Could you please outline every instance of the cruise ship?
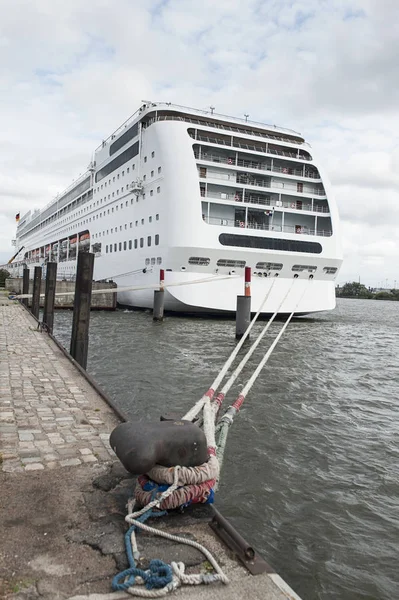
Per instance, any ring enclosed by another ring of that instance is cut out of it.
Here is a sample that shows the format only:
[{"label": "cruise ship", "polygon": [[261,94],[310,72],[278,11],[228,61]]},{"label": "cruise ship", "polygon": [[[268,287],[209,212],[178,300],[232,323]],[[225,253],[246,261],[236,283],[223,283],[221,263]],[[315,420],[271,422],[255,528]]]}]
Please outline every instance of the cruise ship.
[{"label": "cruise ship", "polygon": [[75,279],[78,251],[94,252],[94,280],[100,281],[112,280],[118,284],[118,304],[130,307],[153,308],[153,286],[159,282],[160,269],[165,269],[165,285],[176,284],[166,288],[164,309],[186,313],[227,313],[235,311],[237,295],[244,293],[244,266],[252,269],[252,311],[304,314],[333,309],[335,305],[335,282],[342,260],[338,212],[329,183],[311,148],[300,134],[291,130],[218,114],[213,107],[206,111],[165,103],[144,102],[139,109],[95,150],[87,172],[41,210],[30,211],[19,219],[15,241],[16,254],[7,267],[13,276],[22,276],[22,268],[46,267],[47,261],[57,261],[59,279]]}]

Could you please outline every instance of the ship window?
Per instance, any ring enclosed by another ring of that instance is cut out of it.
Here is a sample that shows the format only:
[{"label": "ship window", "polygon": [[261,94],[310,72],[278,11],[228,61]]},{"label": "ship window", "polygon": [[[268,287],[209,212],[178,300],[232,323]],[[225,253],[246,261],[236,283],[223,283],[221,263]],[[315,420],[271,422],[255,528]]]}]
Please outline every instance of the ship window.
[{"label": "ship window", "polygon": [[160,189],[161,189],[158,185],[157,189],[157,193],[160,193]]},{"label": "ship window", "polygon": [[146,181],[146,176],[144,173],[143,177],[143,181]]},{"label": "ship window", "polygon": [[144,246],[144,238],[140,238],[140,248],[143,248]]},{"label": "ship window", "polygon": [[310,253],[321,254],[322,250],[321,244],[317,242],[313,242],[283,239],[277,238],[265,238],[253,236],[223,233],[219,235],[219,242],[225,246],[242,247],[268,249],[282,251]]},{"label": "ship window", "polygon": [[150,190],[150,196],[153,196],[153,190]]},{"label": "ship window", "polygon": [[130,222],[130,228],[132,228],[133,224],[134,223]]},{"label": "ship window", "polygon": [[127,224],[126,223],[124,227],[126,231],[127,228]]},{"label": "ship window", "polygon": [[123,246],[124,250],[127,250],[127,243],[128,242],[124,241]]},{"label": "ship window", "polygon": [[[143,199],[145,199],[146,195],[147,194],[143,193]],[[138,202],[138,197],[137,200]]]},{"label": "ship window", "polygon": [[152,216],[150,216],[149,219],[149,223],[153,222],[152,221]]},{"label": "ship window", "polygon": [[324,267],[323,270],[324,273],[329,274],[335,274],[337,271],[337,267]]},{"label": "ship window", "polygon": [[138,245],[138,241],[136,238],[134,241],[134,248],[137,249]]},{"label": "ship window", "polygon": [[128,205],[128,201],[126,201],[125,204],[126,208]]},{"label": "ship window", "polygon": [[210,258],[202,257],[190,257],[188,261],[189,264],[194,265],[204,266],[208,266],[210,262]]},{"label": "ship window", "polygon": [[111,235],[113,232],[113,228],[111,228],[110,232],[111,230]]},{"label": "ship window", "polygon": [[246,261],[229,259],[219,259],[217,262],[217,266],[220,267],[231,267],[244,268],[246,264]]},{"label": "ship window", "polygon": [[122,185],[121,190],[121,194],[124,190],[124,187]]},{"label": "ship window", "polygon": [[147,161],[147,156],[145,156],[144,159],[144,163],[148,162]]},{"label": "ship window", "polygon": [[118,244],[114,243],[114,250],[116,253],[117,249],[117,245]]},{"label": "ship window", "polygon": [[120,231],[122,231],[122,226],[119,227]]},{"label": "ship window", "polygon": [[292,271],[297,272],[301,272],[306,271],[312,273],[313,273],[317,270],[317,266],[305,265],[295,265],[292,267]]},{"label": "ship window", "polygon": [[129,250],[132,249],[132,240],[129,240]]},{"label": "ship window", "polygon": [[[130,160],[139,153],[139,143],[138,141],[133,144],[126,150],[102,168],[96,173],[96,184],[102,179],[107,176],[125,163]],[[123,137],[122,135],[120,139]]]},{"label": "ship window", "polygon": [[151,265],[155,265],[156,261],[155,257],[153,258],[151,258]]},{"label": "ship window", "polygon": [[149,248],[151,245],[151,236],[148,236],[147,239],[147,244]]},{"label": "ship window", "polygon": [[155,154],[154,150],[153,152],[152,150],[151,157],[154,158]]},{"label": "ship window", "polygon": [[159,234],[156,234],[155,237],[155,245],[159,245]]},{"label": "ship window", "polygon": [[141,223],[143,226],[144,222],[144,219],[141,219]]},{"label": "ship window", "polygon": [[110,146],[109,152],[111,157],[115,153],[125,145],[132,139],[138,135],[138,123],[136,123],[126,131],[114,142]]},{"label": "ship window", "polygon": [[157,263],[158,265],[162,264],[162,257],[157,257]]},{"label": "ship window", "polygon": [[160,174],[162,169],[161,170],[161,166],[159,166],[158,169],[158,174]]},{"label": "ship window", "polygon": [[135,164],[132,164],[132,170],[135,170]]},{"label": "ship window", "polygon": [[113,250],[112,249],[112,243],[109,247],[109,251],[111,254]]},{"label": "ship window", "polygon": [[121,203],[120,208],[123,209],[123,203]]},{"label": "ship window", "polygon": [[152,169],[151,173],[151,177],[155,176],[154,175],[154,171]]},{"label": "ship window", "polygon": [[122,176],[124,176],[124,171],[122,171]]},{"label": "ship window", "polygon": [[145,260],[145,265],[149,265],[150,264],[150,260],[151,259],[147,258]]},{"label": "ship window", "polygon": [[159,214],[156,214],[156,219],[158,222],[159,218]]},{"label": "ship window", "polygon": [[283,266],[283,264],[282,263],[262,262],[258,262],[256,265],[256,269],[271,270],[281,270]]},{"label": "ship window", "polygon": [[118,180],[120,176],[118,172],[117,177]]}]

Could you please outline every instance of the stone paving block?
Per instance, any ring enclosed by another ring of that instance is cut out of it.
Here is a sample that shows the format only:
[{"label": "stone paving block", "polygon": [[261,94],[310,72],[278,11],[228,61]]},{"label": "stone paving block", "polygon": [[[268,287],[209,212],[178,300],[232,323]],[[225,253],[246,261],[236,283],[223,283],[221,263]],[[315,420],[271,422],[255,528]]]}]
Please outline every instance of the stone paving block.
[{"label": "stone paving block", "polygon": [[44,465],[40,463],[30,463],[32,464],[27,464],[25,467],[25,471],[43,470],[44,469]]},{"label": "stone paving block", "polygon": [[62,460],[61,459],[60,464],[62,467],[67,466],[77,466],[81,464],[82,464],[81,460],[76,458],[71,458],[73,459]]}]

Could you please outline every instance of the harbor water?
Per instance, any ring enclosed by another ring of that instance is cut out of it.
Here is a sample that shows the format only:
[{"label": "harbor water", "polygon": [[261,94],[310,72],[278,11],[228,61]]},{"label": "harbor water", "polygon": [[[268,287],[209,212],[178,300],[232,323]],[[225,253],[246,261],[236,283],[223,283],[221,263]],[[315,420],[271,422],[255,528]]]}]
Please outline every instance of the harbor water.
[{"label": "harbor water", "polygon": [[[399,368],[399,305],[395,302],[340,299],[335,311],[298,319],[291,323],[253,388],[234,424],[229,437],[217,506],[304,600],[390,600],[399,598]],[[131,419],[158,419],[161,413],[171,412],[181,415],[205,392],[235,344],[233,320],[168,316],[163,323],[154,323],[149,312],[119,310],[114,313],[91,313],[88,371]],[[275,323],[241,375],[227,401],[233,402],[282,323]],[[72,312],[58,311],[55,315],[55,336],[69,349]],[[265,325],[264,321],[256,325],[255,332]]]}]

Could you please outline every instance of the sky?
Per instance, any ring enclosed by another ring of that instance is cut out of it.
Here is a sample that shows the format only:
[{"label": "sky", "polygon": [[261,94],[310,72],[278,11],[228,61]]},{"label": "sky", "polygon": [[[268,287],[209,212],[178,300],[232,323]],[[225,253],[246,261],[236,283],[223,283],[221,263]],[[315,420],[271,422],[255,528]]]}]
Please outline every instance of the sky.
[{"label": "sky", "polygon": [[399,58],[399,0],[179,0],[96,0],[0,0],[1,13],[0,30],[0,264],[12,257],[16,213],[42,207],[87,169],[94,148],[138,108],[143,100],[170,102],[202,109],[214,106],[217,112],[291,128],[302,133],[315,150],[332,183],[340,214],[344,259],[338,282],[359,281],[372,287],[399,286],[399,246],[396,241],[399,224]]}]

